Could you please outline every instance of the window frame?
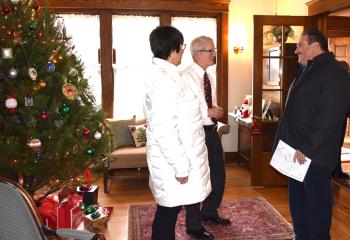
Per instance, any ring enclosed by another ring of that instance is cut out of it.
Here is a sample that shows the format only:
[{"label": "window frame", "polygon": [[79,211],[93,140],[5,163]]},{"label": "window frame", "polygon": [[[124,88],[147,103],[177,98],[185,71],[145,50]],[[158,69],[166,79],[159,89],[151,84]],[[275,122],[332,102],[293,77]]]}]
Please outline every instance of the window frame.
[{"label": "window frame", "polygon": [[159,0],[149,0],[141,2],[137,0],[121,1],[123,0],[96,0],[87,2],[82,0],[69,1],[67,0],[50,0],[47,5],[54,13],[63,14],[95,14],[100,15],[100,37],[101,41],[100,48],[100,53],[102,88],[102,106],[108,117],[113,117],[114,82],[112,65],[113,61],[112,44],[112,15],[130,15],[153,16],[159,16],[160,20],[160,25],[171,25],[171,17],[207,17],[216,18],[217,24],[217,93],[217,97],[218,105],[222,106],[224,110],[223,122],[227,123],[228,99],[228,18],[229,4],[230,0],[171,0],[167,1]]}]

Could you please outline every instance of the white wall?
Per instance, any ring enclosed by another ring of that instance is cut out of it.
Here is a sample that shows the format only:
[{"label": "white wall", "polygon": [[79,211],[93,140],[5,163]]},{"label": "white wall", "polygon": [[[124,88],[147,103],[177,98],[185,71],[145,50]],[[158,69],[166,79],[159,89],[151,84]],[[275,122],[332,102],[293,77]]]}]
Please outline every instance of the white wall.
[{"label": "white wall", "polygon": [[[304,4],[310,0],[296,0],[292,1],[288,0],[231,0],[229,10],[229,49],[232,49],[237,42],[241,42],[244,48],[243,53],[235,54],[233,50],[229,51],[228,87],[228,112],[231,112],[235,106],[239,106],[241,105],[246,94],[252,94],[252,74],[253,52],[253,15],[289,15],[298,16],[307,15],[307,6]],[[223,135],[223,146],[225,152],[237,152],[238,134],[238,127],[236,122],[229,115],[228,122],[231,127],[229,134]]]}]

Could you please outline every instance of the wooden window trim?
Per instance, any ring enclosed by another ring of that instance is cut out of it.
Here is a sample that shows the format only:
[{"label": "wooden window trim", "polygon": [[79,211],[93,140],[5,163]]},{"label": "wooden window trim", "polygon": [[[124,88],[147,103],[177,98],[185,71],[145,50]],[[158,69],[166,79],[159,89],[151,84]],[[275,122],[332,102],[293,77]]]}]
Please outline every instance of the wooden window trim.
[{"label": "wooden window trim", "polygon": [[[223,106],[224,112],[223,122],[227,124],[228,97],[228,13],[230,0],[170,0],[166,1],[162,0],[144,0],[146,1],[132,0],[127,1],[121,0],[73,0],[48,0],[48,6],[53,12],[63,14],[95,14],[100,16],[101,60],[102,96],[102,100],[103,108],[109,117],[113,117],[114,84],[112,62],[112,16],[120,14],[131,15],[160,16],[160,25],[166,25],[171,23],[171,17],[175,16],[184,17],[213,17],[217,19],[217,46],[218,50],[217,61],[217,85],[218,105]],[[40,2],[43,6],[46,1],[42,0]]]}]

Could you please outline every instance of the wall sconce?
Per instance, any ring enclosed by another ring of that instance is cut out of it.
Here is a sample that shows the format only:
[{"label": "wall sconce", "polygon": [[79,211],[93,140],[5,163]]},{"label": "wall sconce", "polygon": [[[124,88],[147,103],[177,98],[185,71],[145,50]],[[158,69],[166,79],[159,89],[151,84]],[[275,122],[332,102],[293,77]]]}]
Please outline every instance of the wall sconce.
[{"label": "wall sconce", "polygon": [[244,47],[243,46],[239,47],[241,46],[236,46],[232,48],[234,49],[233,50],[235,54],[242,53],[242,52],[244,49]]}]

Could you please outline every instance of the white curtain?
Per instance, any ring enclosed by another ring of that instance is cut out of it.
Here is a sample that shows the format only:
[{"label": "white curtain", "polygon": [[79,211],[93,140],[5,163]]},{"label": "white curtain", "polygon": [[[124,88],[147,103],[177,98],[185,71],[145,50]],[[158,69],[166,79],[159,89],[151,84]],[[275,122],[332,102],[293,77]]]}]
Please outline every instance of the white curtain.
[{"label": "white curtain", "polygon": [[[192,63],[192,57],[190,51],[190,44],[193,39],[202,35],[207,36],[212,38],[216,47],[217,39],[217,27],[216,18],[208,18],[186,17],[172,17],[171,21],[171,25],[175,27],[183,33],[184,39],[184,43],[186,44],[186,48],[182,58],[182,63],[178,66],[180,70],[182,70]],[[209,69],[215,72],[216,66],[214,66]]]},{"label": "white curtain", "polygon": [[67,36],[70,36],[75,47],[73,53],[83,61],[85,69],[84,72],[84,76],[88,81],[94,95],[96,99],[96,103],[101,106],[102,102],[101,77],[100,65],[98,62],[98,49],[100,49],[100,21],[98,15],[64,14],[59,15],[63,20],[66,30]]},{"label": "white curtain", "polygon": [[112,20],[113,34],[113,47],[116,52],[116,62],[113,66],[114,70],[114,118],[119,119],[128,119],[135,115],[139,119],[144,117],[142,106],[142,102],[144,95],[144,86],[143,81],[146,71],[151,64],[152,57],[153,55],[150,48],[149,37],[151,31],[159,25],[159,17],[133,16],[115,15]]}]

